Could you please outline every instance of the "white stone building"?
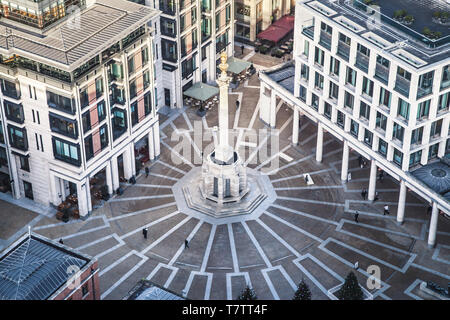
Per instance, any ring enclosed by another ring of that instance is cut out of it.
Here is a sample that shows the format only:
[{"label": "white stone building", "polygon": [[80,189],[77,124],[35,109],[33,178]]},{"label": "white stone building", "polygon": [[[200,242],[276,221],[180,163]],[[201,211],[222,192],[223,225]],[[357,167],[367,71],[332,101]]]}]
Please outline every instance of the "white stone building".
[{"label": "white stone building", "polygon": [[[102,183],[110,196],[119,188],[119,180],[125,181],[135,176],[141,164],[159,155],[159,127],[155,104],[155,79],[153,46],[155,30],[146,23],[159,19],[159,11],[123,0],[62,1],[36,2],[25,0],[11,1],[1,3],[0,50],[1,111],[0,116],[0,185],[5,192],[10,181],[10,193],[16,199],[27,197],[45,206],[58,205],[70,195],[77,196],[78,214],[85,219],[92,210],[93,194]],[[90,184],[95,176],[96,185]]]},{"label": "white stone building", "polygon": [[160,99],[157,106],[167,106],[171,108],[183,108],[183,92],[196,83],[202,82],[215,85],[217,67],[221,52],[225,50],[230,57],[234,53],[234,1],[230,0],[136,0],[136,2],[144,3],[153,8],[159,9],[161,13],[157,28],[157,39],[160,44],[160,51],[156,49],[158,57],[162,59],[161,69],[157,68],[156,78],[163,78],[158,83],[157,93]]},{"label": "white stone building", "polygon": [[[439,7],[428,8],[420,1],[406,9],[415,12],[416,24],[406,26],[393,20],[387,0],[376,1],[380,6],[367,7],[362,1],[297,0],[295,13],[294,62],[277,69],[261,73],[260,77],[262,81],[260,111],[261,120],[273,127],[275,123],[277,97],[293,105],[293,143],[298,144],[299,116],[306,116],[318,125],[316,157],[317,161],[322,161],[323,136],[324,129],[344,143],[341,177],[344,182],[348,179],[348,164],[350,148],[371,161],[371,169],[368,193],[369,200],[374,200],[376,190],[377,168],[381,169],[400,182],[397,218],[399,223],[403,223],[405,212],[405,201],[407,188],[430,203],[432,210],[428,242],[430,246],[435,245],[438,211],[450,213],[450,172],[448,164],[450,149],[449,128],[450,116],[449,107],[450,85],[450,33],[447,27],[431,21],[432,12],[438,9],[444,11],[450,9],[435,1],[431,3]],[[429,25],[433,32],[441,31],[441,38],[435,39],[421,33],[420,24]],[[398,10],[406,5],[400,0],[395,2]]]}]

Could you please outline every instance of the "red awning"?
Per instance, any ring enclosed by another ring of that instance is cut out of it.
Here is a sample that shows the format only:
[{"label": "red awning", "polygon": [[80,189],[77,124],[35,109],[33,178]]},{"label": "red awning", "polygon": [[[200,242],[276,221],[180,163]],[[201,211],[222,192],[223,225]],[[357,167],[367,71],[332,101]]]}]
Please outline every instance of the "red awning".
[{"label": "red awning", "polygon": [[288,29],[289,31],[294,29],[294,16],[293,16],[288,15],[284,16],[272,24],[273,25],[281,27],[285,29]]},{"label": "red awning", "polygon": [[289,33],[289,30],[277,26],[271,25],[265,30],[261,32],[257,35],[257,38],[270,41],[277,43],[279,41],[288,33]]},{"label": "red awning", "polygon": [[287,15],[282,17],[271,25],[265,30],[261,32],[257,35],[257,38],[270,41],[277,43],[279,41],[284,37],[291,31],[294,29],[294,16]]}]

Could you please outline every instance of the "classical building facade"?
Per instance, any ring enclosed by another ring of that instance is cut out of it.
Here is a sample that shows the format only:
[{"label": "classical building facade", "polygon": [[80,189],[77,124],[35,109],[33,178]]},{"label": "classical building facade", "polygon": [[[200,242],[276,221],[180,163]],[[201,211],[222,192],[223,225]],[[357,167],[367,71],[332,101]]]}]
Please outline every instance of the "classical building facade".
[{"label": "classical building facade", "polygon": [[266,29],[273,22],[285,15],[292,13],[295,6],[295,0],[235,0],[236,19],[235,34],[236,40],[244,42],[254,42],[258,33]]},{"label": "classical building facade", "polygon": [[[343,1],[300,1],[296,2],[295,19],[294,62],[262,74],[260,118],[270,126],[275,126],[276,108],[276,99],[281,98],[293,106],[293,144],[298,143],[299,123],[300,116],[308,117],[318,125],[316,160],[322,162],[323,135],[324,129],[344,143],[341,177],[344,182],[348,180],[348,165],[350,148],[370,161],[371,168],[368,189],[369,200],[374,200],[376,191],[377,168],[381,169],[400,182],[397,218],[399,224],[404,221],[406,192],[409,188],[432,205],[428,244],[434,246],[436,239],[437,219],[439,210],[450,214],[450,172],[448,164],[450,149],[449,128],[450,116],[449,107],[450,85],[450,45],[448,27],[444,29],[440,38],[434,39],[425,36],[418,31],[392,20],[380,1],[381,7],[368,7],[358,0],[350,3]],[[430,21],[431,28],[438,30],[442,27]]]},{"label": "classical building facade", "polygon": [[103,183],[110,196],[118,189],[120,180],[125,181],[135,176],[140,164],[159,156],[159,128],[155,94],[155,60],[154,50],[155,32],[152,27],[159,18],[159,11],[123,0],[53,1],[48,12],[39,5],[48,6],[48,2],[22,1],[10,1],[1,3],[0,60],[1,103],[0,120],[0,186],[17,199],[26,197],[44,205],[58,205],[70,195],[77,195],[79,216],[87,217],[92,208],[91,179],[95,177],[96,183]]},{"label": "classical building facade", "polygon": [[146,5],[153,7],[162,11],[159,21],[158,37],[160,37],[160,46],[162,62],[161,72],[156,77],[162,77],[161,88],[162,104],[171,108],[183,108],[183,92],[194,84],[199,82],[215,84],[216,73],[221,51],[226,51],[228,55],[233,56],[234,40],[234,0],[162,0],[158,1],[146,0]]}]

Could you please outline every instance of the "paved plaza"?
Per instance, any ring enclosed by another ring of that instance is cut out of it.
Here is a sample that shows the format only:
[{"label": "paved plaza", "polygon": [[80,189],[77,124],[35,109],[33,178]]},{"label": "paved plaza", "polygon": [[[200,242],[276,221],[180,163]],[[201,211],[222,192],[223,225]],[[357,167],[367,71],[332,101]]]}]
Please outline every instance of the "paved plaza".
[{"label": "paved plaza", "polygon": [[[450,280],[450,221],[443,216],[439,216],[436,248],[427,248],[427,238],[430,216],[427,212],[428,204],[408,191],[404,225],[398,225],[395,218],[399,185],[388,177],[376,182],[380,200],[373,202],[361,198],[361,190],[368,187],[370,166],[362,168],[358,165],[358,155],[351,151],[349,167],[352,179],[343,185],[340,178],[342,143],[327,133],[324,134],[323,163],[316,162],[315,153],[317,126],[302,117],[298,147],[291,144],[293,114],[291,109],[280,101],[278,105],[276,130],[268,130],[258,118],[259,82],[257,74],[229,94],[230,118],[229,123],[233,136],[232,142],[249,167],[267,174],[277,195],[264,212],[254,215],[215,219],[205,215],[180,212],[171,186],[195,167],[201,166],[201,152],[217,139],[214,128],[217,124],[217,113],[211,109],[203,119],[197,116],[194,109],[185,108],[160,117],[161,143],[161,154],[159,159],[151,164],[148,177],[142,172],[134,185],[126,184],[123,195],[112,198],[101,208],[94,211],[87,221],[75,220],[66,223],[44,216],[35,225],[32,231],[56,240],[64,238],[64,244],[97,258],[99,262],[101,299],[122,299],[143,277],[190,299],[235,299],[247,283],[254,288],[259,299],[291,299],[299,282],[304,279],[311,289],[313,299],[329,299],[327,291],[341,283],[357,261],[360,268],[355,272],[360,283],[364,286],[369,276],[366,270],[371,265],[377,265],[381,272],[381,289],[370,290],[375,299],[432,299],[419,290],[420,281],[433,281],[445,288]],[[194,128],[200,126],[211,137],[210,141],[201,140],[194,133]],[[245,52],[259,69],[265,56]],[[189,152],[179,148],[182,141],[189,142]],[[391,215],[383,215],[383,207],[388,204]],[[143,227],[148,227],[148,238],[144,239],[142,232]],[[234,106],[237,98],[242,103],[238,111]],[[309,173],[311,180],[306,184],[304,173]],[[356,210],[359,214],[359,222],[353,221]],[[267,148],[269,152],[267,157],[260,156]],[[189,240],[189,247],[185,248],[185,239]]]}]

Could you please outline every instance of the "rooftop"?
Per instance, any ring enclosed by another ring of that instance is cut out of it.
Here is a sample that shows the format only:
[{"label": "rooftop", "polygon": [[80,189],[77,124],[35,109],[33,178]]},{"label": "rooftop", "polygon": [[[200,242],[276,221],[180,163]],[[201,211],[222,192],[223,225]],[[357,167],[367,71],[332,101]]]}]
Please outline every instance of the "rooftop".
[{"label": "rooftop", "polygon": [[294,94],[295,79],[295,67],[293,63],[287,63],[280,67],[273,70],[268,71],[264,72],[268,77],[274,81],[293,94]]},{"label": "rooftop", "polygon": [[69,72],[91,59],[140,27],[159,14],[157,10],[125,0],[97,0],[94,4],[78,12],[74,12],[72,16],[42,32],[32,30],[26,25],[4,18],[0,18],[0,53],[11,56],[15,54],[46,64],[50,64]]},{"label": "rooftop", "polygon": [[[450,13],[450,6],[443,0],[377,0],[371,1],[378,6],[366,6],[367,0],[338,0],[332,1],[326,0],[305,1],[305,4],[326,17],[335,20],[339,17],[344,17],[359,28],[351,28],[344,24],[348,28],[355,33],[367,39],[387,52],[406,62],[413,67],[417,68],[448,59],[450,50],[450,30],[449,25],[442,25],[432,20],[433,12],[440,10]],[[405,9],[407,14],[414,16],[414,22],[410,25],[403,24],[393,19],[394,11]],[[426,36],[422,33],[425,26],[429,27],[432,32],[441,31],[441,38],[435,39]],[[384,44],[374,38],[386,40]]]},{"label": "rooftop", "polygon": [[450,195],[450,167],[448,161],[443,160],[431,163],[421,167],[411,173],[411,174],[424,183],[432,189],[438,193],[442,195],[449,200],[448,195]]},{"label": "rooftop", "polygon": [[68,251],[65,246],[59,244],[34,234],[30,236],[27,234],[19,240],[4,252],[0,258],[0,300],[45,300],[52,296],[55,292],[67,282],[71,275],[68,271],[69,266],[75,266],[81,269],[88,264],[91,258],[74,252]]},{"label": "rooftop", "polygon": [[137,283],[137,285],[122,299],[127,300],[184,300],[186,299],[174,293],[169,290],[162,288],[155,284],[147,280],[142,280]]}]

